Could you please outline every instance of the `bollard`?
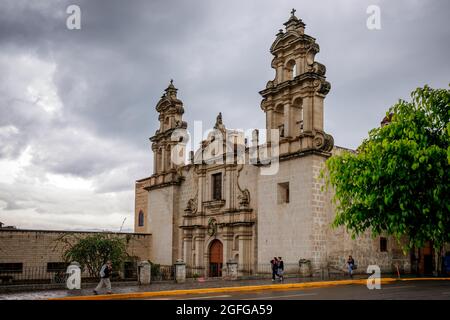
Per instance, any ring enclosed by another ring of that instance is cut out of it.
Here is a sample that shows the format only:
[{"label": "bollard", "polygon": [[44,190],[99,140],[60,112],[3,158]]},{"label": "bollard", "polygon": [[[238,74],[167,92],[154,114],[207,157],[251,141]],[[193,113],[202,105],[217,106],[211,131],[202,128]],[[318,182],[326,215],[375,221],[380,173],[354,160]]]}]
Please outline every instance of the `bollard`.
[{"label": "bollard", "polygon": [[238,263],[232,260],[231,260],[227,262],[227,279],[230,280],[237,280],[238,276]]},{"label": "bollard", "polygon": [[138,265],[138,284],[141,285],[149,285],[151,282],[151,264],[147,261],[140,261]]},{"label": "bollard", "polygon": [[186,265],[183,260],[177,260],[177,261],[174,266],[175,266],[175,279],[176,283],[184,283],[186,279]]}]

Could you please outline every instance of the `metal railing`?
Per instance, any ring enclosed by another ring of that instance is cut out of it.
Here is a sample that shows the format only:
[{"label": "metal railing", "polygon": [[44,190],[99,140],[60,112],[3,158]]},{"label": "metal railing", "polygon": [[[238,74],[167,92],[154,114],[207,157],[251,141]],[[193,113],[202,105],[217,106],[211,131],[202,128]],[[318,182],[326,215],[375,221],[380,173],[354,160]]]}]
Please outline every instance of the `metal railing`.
[{"label": "metal railing", "polygon": [[206,270],[204,267],[194,266],[186,266],[186,278],[191,278],[195,279],[204,277],[206,276],[205,271]]},{"label": "metal railing", "polygon": [[152,266],[151,275],[151,280],[153,281],[157,281],[174,280],[175,278],[175,267],[172,265],[154,265]]},{"label": "metal railing", "polygon": [[[21,269],[9,270],[0,270],[0,286],[14,285],[41,284],[59,284],[64,285],[68,277],[65,269],[49,269],[44,266],[40,266],[36,267],[22,267]],[[132,281],[137,280],[137,273],[126,270],[122,270],[113,272],[111,279],[113,281]],[[83,282],[95,282],[100,279],[97,277],[93,277],[87,272],[82,272],[81,276]]]},{"label": "metal railing", "polygon": [[45,267],[24,267],[19,270],[0,270],[0,285],[6,285],[29,284],[53,284],[64,283],[67,279],[66,269],[53,269],[49,270]]}]

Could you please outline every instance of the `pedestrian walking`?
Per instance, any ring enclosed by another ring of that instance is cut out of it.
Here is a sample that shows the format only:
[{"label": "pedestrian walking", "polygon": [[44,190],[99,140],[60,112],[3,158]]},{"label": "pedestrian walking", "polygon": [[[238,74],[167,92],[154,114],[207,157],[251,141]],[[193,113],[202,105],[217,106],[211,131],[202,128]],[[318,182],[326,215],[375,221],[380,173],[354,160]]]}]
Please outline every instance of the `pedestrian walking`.
[{"label": "pedestrian walking", "polygon": [[348,272],[351,279],[352,277],[353,279],[353,270],[356,269],[355,261],[354,260],[350,254],[347,261]]},{"label": "pedestrian walking", "polygon": [[276,257],[275,257],[269,262],[271,263],[272,273],[272,282],[276,281],[275,280],[276,275],[277,277],[278,271],[278,261]]},{"label": "pedestrian walking", "polygon": [[280,281],[283,281],[284,279],[284,275],[283,277],[284,271],[284,263],[282,259],[282,257],[278,257],[278,274]]},{"label": "pedestrian walking", "polygon": [[112,272],[112,263],[109,259],[102,267],[100,271],[100,281],[96,288],[95,288],[93,292],[97,295],[99,291],[100,290],[101,290],[103,286],[105,286],[108,294],[111,294],[112,292],[111,284],[110,279]]}]

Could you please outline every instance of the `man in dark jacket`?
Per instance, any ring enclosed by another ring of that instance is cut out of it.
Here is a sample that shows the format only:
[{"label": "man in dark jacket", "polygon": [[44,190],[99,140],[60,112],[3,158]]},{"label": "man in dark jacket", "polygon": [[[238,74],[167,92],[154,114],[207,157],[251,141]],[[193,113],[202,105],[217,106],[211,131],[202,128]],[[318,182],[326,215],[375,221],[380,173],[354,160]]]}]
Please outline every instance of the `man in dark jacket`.
[{"label": "man in dark jacket", "polygon": [[101,278],[99,283],[95,289],[94,290],[94,294],[98,294],[98,291],[105,285],[107,289],[107,293],[110,294],[112,293],[110,278],[112,273],[112,263],[109,259],[102,267],[100,271],[100,276]]},{"label": "man in dark jacket", "polygon": [[277,275],[278,271],[278,261],[276,257],[274,257],[274,259],[270,261],[272,270],[272,281],[275,281],[275,276]]},{"label": "man in dark jacket", "polygon": [[284,279],[283,275],[284,271],[284,263],[282,259],[282,257],[278,257],[278,275],[280,279],[280,281],[283,281]]}]

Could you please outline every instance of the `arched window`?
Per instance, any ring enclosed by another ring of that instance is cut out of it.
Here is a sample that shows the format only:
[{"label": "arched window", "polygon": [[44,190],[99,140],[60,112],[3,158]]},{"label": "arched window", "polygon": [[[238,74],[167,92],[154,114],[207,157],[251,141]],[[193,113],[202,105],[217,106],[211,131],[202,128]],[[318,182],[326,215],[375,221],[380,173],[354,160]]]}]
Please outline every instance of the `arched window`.
[{"label": "arched window", "polygon": [[144,212],[141,210],[140,209],[138,216],[138,226],[140,227],[144,226]]},{"label": "arched window", "polygon": [[297,76],[297,68],[296,64],[294,60],[291,60],[287,62],[286,67],[286,79],[284,80],[290,80],[295,79],[293,78]]},{"label": "arched window", "polygon": [[303,104],[303,100],[299,97],[300,98],[296,98],[293,103],[294,111],[293,115],[297,125],[298,125],[296,134],[302,133],[304,128],[304,115]]}]

